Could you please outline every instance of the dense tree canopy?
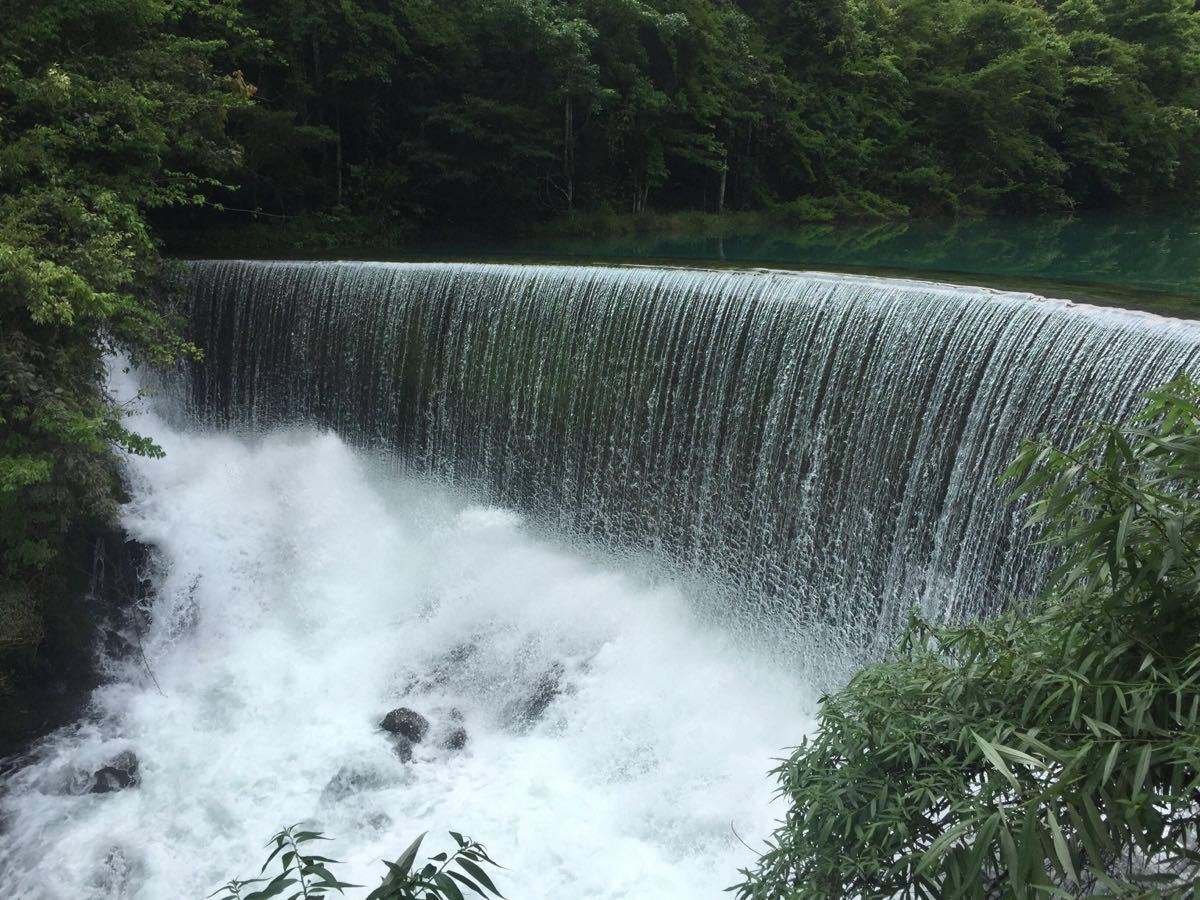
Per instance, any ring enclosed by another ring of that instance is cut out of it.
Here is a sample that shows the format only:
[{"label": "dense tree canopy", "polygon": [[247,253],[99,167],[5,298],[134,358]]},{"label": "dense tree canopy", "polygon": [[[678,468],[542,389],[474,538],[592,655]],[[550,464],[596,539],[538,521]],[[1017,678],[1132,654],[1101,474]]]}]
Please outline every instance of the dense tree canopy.
[{"label": "dense tree canopy", "polygon": [[280,216],[339,208],[421,227],[433,224],[508,226],[573,210],[754,209],[815,200],[839,212],[898,211],[897,203],[916,212],[1013,211],[1194,201],[1200,196],[1200,14],[1191,0],[507,0],[463,0],[448,7],[425,0],[242,0],[248,20],[268,41],[235,61],[260,89],[258,101],[235,118],[234,131],[247,152],[235,205]]}]

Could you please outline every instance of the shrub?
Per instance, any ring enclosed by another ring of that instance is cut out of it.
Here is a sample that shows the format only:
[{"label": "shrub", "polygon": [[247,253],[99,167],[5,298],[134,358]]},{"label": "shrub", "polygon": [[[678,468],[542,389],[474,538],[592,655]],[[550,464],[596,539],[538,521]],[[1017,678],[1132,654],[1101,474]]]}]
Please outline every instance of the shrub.
[{"label": "shrub", "polygon": [[[418,836],[394,862],[383,861],[387,871],[380,885],[367,895],[366,900],[464,900],[460,884],[482,897],[503,897],[481,865],[497,865],[488,855],[483,845],[455,832],[449,832],[458,847],[451,853],[442,852],[430,858],[420,870],[412,869],[425,834]],[[261,870],[260,877],[245,880],[233,879],[209,896],[218,900],[265,900],[286,895],[288,900],[312,900],[329,896],[331,891],[341,894],[344,888],[360,887],[339,880],[331,869],[339,861],[304,851],[304,845],[327,839],[320,831],[302,830],[296,825],[283,829],[273,836],[267,846],[273,848]],[[268,878],[265,874],[274,862],[281,871]],[[249,893],[242,893],[247,888],[255,888]]]},{"label": "shrub", "polygon": [[740,898],[813,897],[886,897],[1181,896],[1200,888],[1200,601],[1200,390],[1184,377],[1148,395],[1145,410],[1128,426],[1096,425],[1077,448],[1061,451],[1044,440],[1027,444],[1007,474],[1030,503],[1030,523],[1042,529],[1061,561],[1046,595],[984,623],[934,626],[915,617],[895,655],[860,672],[844,690],[823,699],[818,732],[776,770],[791,807],[756,867],[733,889]]}]

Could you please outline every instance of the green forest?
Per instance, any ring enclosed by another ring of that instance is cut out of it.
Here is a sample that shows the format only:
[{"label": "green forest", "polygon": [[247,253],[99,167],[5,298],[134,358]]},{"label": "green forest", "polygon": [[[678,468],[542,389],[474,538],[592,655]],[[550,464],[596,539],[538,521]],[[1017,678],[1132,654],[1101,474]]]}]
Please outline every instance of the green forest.
[{"label": "green forest", "polygon": [[413,234],[437,227],[503,230],[571,213],[639,213],[649,210],[777,210],[794,218],[1032,211],[1195,203],[1200,196],[1200,38],[1195,5],[1187,0],[811,0],[582,0],[462,0],[448,6],[426,0],[244,2],[219,4],[228,30],[212,64],[254,99],[230,115],[228,134],[241,150],[227,206],[274,216],[347,211]]},{"label": "green forest", "polygon": [[[174,293],[172,254],[242,238],[247,245],[376,240],[394,246],[442,235],[612,229],[632,217],[679,213],[790,222],[1200,207],[1200,0],[390,0],[0,0],[0,755],[56,724],[53,699],[64,685],[90,685],[91,626],[81,602],[91,544],[124,497],[116,451],[155,456],[162,450],[132,430],[102,385],[109,353],[162,367],[202,355],[185,337]],[[1088,537],[1077,564],[1091,579],[1063,581],[1035,616],[1009,615],[986,627],[931,632],[915,622],[900,660],[866,671],[825,712],[823,738],[779,772],[794,809],[769,852],[738,888],[741,897],[777,897],[809,878],[817,896],[922,896],[922,878],[973,897],[972,874],[983,870],[1012,896],[1050,896],[1051,885],[1084,884],[1075,869],[1091,860],[1090,886],[1142,884],[1119,860],[1130,845],[1183,871],[1195,858],[1196,743],[1195,583],[1197,395],[1184,381],[1149,399],[1144,421],[1130,432],[1105,425],[1073,461],[1043,446],[1017,466],[1026,492],[1046,495],[1062,546]],[[866,799],[826,776],[845,760],[864,774],[878,766],[877,739],[891,741],[887,765],[912,792]],[[1030,713],[1028,661],[1061,652],[1078,665],[1069,676],[1035,681],[1046,706]],[[894,734],[871,717],[881,703],[911,712],[912,735],[957,728],[951,745]],[[1045,821],[1031,813],[1075,778],[1087,785],[1087,802],[1122,810],[1094,825],[1093,808],[1062,801]],[[890,845],[846,809],[859,801],[877,814],[924,824]],[[975,847],[938,842],[939,827],[957,815],[983,837]],[[1180,624],[1184,637],[1168,646],[1125,625],[1136,619]],[[989,819],[975,803],[982,789],[1018,806],[1025,819]],[[1077,759],[1037,730],[1049,723],[1088,745]],[[912,797],[936,789],[957,806],[930,811]],[[986,737],[972,730],[1000,717],[1004,727]],[[968,702],[950,703],[967,670]],[[1142,743],[1113,743],[1112,733],[1142,735]],[[1098,490],[1076,489],[1082,471]]]}]

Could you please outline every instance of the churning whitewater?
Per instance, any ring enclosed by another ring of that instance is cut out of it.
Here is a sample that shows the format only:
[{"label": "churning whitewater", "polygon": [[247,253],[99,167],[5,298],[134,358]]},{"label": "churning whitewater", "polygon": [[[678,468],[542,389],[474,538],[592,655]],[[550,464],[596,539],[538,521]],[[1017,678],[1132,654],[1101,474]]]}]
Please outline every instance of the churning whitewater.
[{"label": "churning whitewater", "polygon": [[[277,828],[303,819],[337,838],[326,854],[346,861],[345,881],[377,884],[381,857],[394,858],[419,831],[431,831],[430,854],[450,827],[482,840],[504,866],[500,887],[509,897],[715,897],[753,857],[733,833],[758,841],[781,811],[771,805],[771,760],[805,732],[812,703],[790,669],[705,619],[687,589],[636,565],[581,554],[531,531],[519,515],[404,476],[325,431],[277,429],[245,436],[175,425],[144,413],[133,424],[163,445],[165,460],[130,459],[133,496],[122,517],[131,535],[157,548],[149,630],[142,640],[146,660],[130,660],[96,696],[88,719],[45,740],[34,763],[13,774],[3,799],[4,832],[0,837],[0,893],[9,898],[202,898],[228,878],[256,875],[265,839]],[[436,732],[460,721],[469,739],[460,751],[419,743],[412,763],[401,763],[377,725],[386,711],[401,704],[423,711]],[[141,784],[108,794],[88,793],[90,773],[127,748],[139,757]],[[517,714],[549,672],[560,690],[536,719]]]}]

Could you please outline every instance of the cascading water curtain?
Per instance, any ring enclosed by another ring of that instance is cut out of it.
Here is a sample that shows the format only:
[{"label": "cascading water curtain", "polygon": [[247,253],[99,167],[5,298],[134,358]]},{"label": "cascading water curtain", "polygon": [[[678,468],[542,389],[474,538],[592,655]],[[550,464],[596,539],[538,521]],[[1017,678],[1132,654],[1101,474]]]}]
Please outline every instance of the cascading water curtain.
[{"label": "cascading water curtain", "polygon": [[835,628],[862,647],[892,632],[913,604],[936,617],[974,616],[1036,589],[1048,565],[998,478],[1024,439],[1045,432],[1068,441],[1087,420],[1122,418],[1137,406],[1139,393],[1198,363],[1200,325],[984,290],[869,278],[773,272],[555,266],[224,261],[193,263],[188,274],[193,335],[207,359],[193,371],[192,398],[202,415],[251,426],[303,421],[327,425],[354,442],[393,448],[411,468],[481,489],[496,500],[611,544],[649,547],[700,571],[720,573],[785,628]]}]

